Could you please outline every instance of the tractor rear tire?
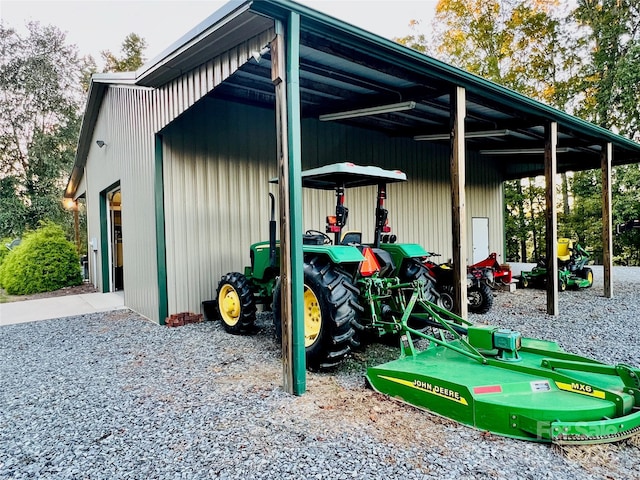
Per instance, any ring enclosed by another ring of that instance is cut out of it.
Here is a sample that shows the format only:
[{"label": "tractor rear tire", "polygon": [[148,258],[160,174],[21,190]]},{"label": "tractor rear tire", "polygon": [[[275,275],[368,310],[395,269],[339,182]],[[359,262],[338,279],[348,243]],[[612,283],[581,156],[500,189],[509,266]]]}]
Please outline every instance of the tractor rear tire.
[{"label": "tractor rear tire", "polygon": [[256,308],[254,296],[250,282],[243,274],[236,272],[231,272],[223,276],[219,282],[216,296],[217,300],[217,309],[224,328],[228,333],[237,334],[243,334],[250,333],[253,329],[256,316]]},{"label": "tractor rear tire", "polygon": [[424,298],[431,302],[436,303],[439,295],[436,288],[436,282],[434,277],[430,273],[426,266],[421,263],[418,259],[410,258],[411,259],[406,259],[399,273],[399,278],[401,282],[406,283],[418,280],[424,280]]},{"label": "tractor rear tire", "polygon": [[[314,370],[322,370],[334,367],[341,363],[351,351],[350,343],[354,333],[351,323],[355,323],[358,312],[357,297],[358,291],[347,275],[329,261],[326,257],[319,256],[304,262],[304,311],[305,347],[307,368]],[[273,313],[276,338],[280,343],[282,339],[281,306],[280,296],[281,288],[279,280],[274,290]]]},{"label": "tractor rear tire", "polygon": [[[438,304],[438,300],[440,295],[436,287],[436,281],[425,265],[417,259],[413,258],[407,258],[404,262],[399,272],[399,278],[400,282],[405,283],[412,282],[418,280],[423,280],[423,298],[433,303]],[[432,328],[419,319],[411,318],[407,322],[408,326],[423,333],[427,332]],[[407,297],[407,302],[411,296],[412,291]],[[418,307],[416,303],[416,308]]]},{"label": "tractor rear tire", "polygon": [[468,308],[470,312],[478,314],[486,314],[492,307],[494,298],[493,293],[489,286],[482,282],[478,285],[474,285],[468,288],[467,292],[468,300]]}]

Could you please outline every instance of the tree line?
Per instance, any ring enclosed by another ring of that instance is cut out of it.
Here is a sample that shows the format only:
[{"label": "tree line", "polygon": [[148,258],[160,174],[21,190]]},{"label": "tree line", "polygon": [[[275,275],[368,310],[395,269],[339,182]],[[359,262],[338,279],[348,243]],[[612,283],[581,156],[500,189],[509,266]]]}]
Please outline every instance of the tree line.
[{"label": "tree line", "polygon": [[[411,22],[409,35],[396,39],[401,43],[637,141],[640,136],[640,3],[635,0],[578,0],[570,3],[552,0],[439,0],[432,24],[427,30],[416,19]],[[545,255],[544,186],[539,180],[530,178],[505,182],[506,260],[519,261],[534,261]],[[558,235],[572,238],[592,250],[596,259],[602,258],[601,173],[592,170],[561,175]],[[640,217],[640,165],[617,166],[613,172],[613,212],[614,224]],[[640,231],[636,230],[614,237],[614,261],[624,264],[640,265]]]},{"label": "tree line", "polygon": [[[580,0],[569,4],[555,0],[440,0],[430,29],[425,32],[419,21],[411,21],[409,34],[395,40],[406,45],[633,139],[640,140],[640,6],[636,0]],[[55,27],[29,23],[25,35],[0,22],[0,129],[0,238],[12,238],[34,229],[45,219],[62,225],[72,239],[73,217],[62,205],[62,194],[73,163],[90,76],[99,71],[94,58],[79,56],[77,47],[66,42],[65,34]],[[544,255],[544,190],[535,178],[505,183],[507,260],[533,260]],[[585,171],[562,175],[559,235],[572,237],[593,250],[597,258],[601,251],[600,171]],[[630,165],[614,169],[613,206],[614,224],[640,217],[639,165]],[[107,50],[102,52],[103,72],[134,71],[144,63],[145,40],[132,33],[124,39],[119,56]],[[614,253],[619,263],[640,265],[640,230],[617,236],[614,240]]]},{"label": "tree line", "polygon": [[[91,75],[99,72],[95,58],[89,56],[81,57],[76,46],[67,43],[65,34],[55,27],[33,22],[26,25],[26,33],[21,33],[4,23],[0,23],[0,135],[0,237],[2,243],[36,229],[44,222],[52,222],[63,227],[69,238],[73,238],[73,217],[62,203],[63,194],[75,157],[84,106]],[[104,64],[103,72],[130,71],[139,68],[145,60],[143,54],[146,42],[133,32],[124,39],[120,56],[106,50],[100,53]],[[85,249],[87,242],[79,242]],[[83,218],[85,212],[81,208],[80,213]]]}]

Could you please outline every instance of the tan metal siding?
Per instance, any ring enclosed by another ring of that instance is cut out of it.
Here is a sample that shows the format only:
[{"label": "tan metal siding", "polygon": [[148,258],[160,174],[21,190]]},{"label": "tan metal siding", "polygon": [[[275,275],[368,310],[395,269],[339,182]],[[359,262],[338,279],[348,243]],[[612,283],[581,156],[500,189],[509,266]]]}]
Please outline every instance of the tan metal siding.
[{"label": "tan metal siding", "polygon": [[[128,307],[153,320],[158,321],[158,302],[157,273],[155,249],[154,184],[154,132],[152,123],[153,91],[147,89],[110,87],[106,93],[91,143],[85,174],[87,183],[88,237],[100,240],[99,193],[119,181],[122,193],[122,220],[125,302]],[[95,264],[98,282],[101,289],[102,275],[100,257],[104,252],[99,251]],[[102,149],[97,146],[95,140],[102,140],[107,143]]]},{"label": "tan metal siding", "polygon": [[196,107],[194,114],[190,112],[169,127],[164,136],[164,166],[169,313],[200,309],[200,301],[213,298],[220,275],[229,271],[241,271],[249,261],[249,246],[256,241],[268,238],[268,192],[276,189],[267,182],[275,173],[275,131],[273,112],[220,102],[205,101],[207,109]]},{"label": "tan metal siding", "polygon": [[[268,238],[269,192],[277,193],[277,188],[267,181],[276,175],[274,111],[216,100],[205,100],[165,129],[164,158],[169,313],[199,309],[201,301],[213,298],[220,275],[230,271],[241,271],[249,262],[249,245]],[[308,119],[303,122],[303,169],[340,161],[374,165],[406,171],[409,182],[389,186],[387,204],[390,224],[399,241],[421,243],[427,250],[443,254],[443,261],[451,257],[451,212],[448,147],[437,144],[390,138],[368,131]],[[501,190],[498,172],[487,168],[477,171],[468,165],[468,175],[481,175],[486,187],[476,182],[468,186],[467,203],[469,224],[472,216],[490,216],[492,247],[501,254],[502,239]],[[346,204],[350,211],[347,229],[362,231],[365,242],[373,239],[375,188],[347,191]],[[303,227],[324,230],[326,216],[334,211],[335,200],[333,192],[321,192],[305,189],[303,196]]]},{"label": "tan metal siding", "polygon": [[275,37],[275,30],[271,28],[233,48],[215,57],[199,67],[189,71],[160,88],[156,92],[158,105],[155,110],[155,131],[159,131],[169,124],[231,75],[237,71],[239,67],[251,59],[253,52],[258,52]]}]

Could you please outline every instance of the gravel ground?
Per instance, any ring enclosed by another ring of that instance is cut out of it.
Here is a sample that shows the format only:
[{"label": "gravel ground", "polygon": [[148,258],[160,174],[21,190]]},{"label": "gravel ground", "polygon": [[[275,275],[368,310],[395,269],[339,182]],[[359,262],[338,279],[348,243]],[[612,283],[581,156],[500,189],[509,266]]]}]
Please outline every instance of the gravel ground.
[{"label": "gravel ground", "polygon": [[[262,479],[301,478],[312,479],[403,478],[554,479],[639,478],[640,442],[637,438],[614,444],[562,448],[493,436],[390,400],[365,388],[363,376],[367,366],[397,357],[397,349],[375,344],[347,361],[336,372],[307,374],[307,393],[297,398],[281,392],[281,366],[268,313],[259,317],[260,332],[248,337],[227,335],[216,321],[175,328],[160,327],[127,310],[113,312],[0,327],[0,479],[46,478],[51,479]],[[597,282],[592,289],[562,293],[559,317],[546,316],[544,292],[533,290],[497,293],[494,308],[488,315],[472,315],[471,320],[518,329],[525,335],[557,340],[567,350],[606,361],[640,365],[640,335],[638,327],[640,268],[616,268],[615,300],[604,299],[600,272],[596,271]]]}]

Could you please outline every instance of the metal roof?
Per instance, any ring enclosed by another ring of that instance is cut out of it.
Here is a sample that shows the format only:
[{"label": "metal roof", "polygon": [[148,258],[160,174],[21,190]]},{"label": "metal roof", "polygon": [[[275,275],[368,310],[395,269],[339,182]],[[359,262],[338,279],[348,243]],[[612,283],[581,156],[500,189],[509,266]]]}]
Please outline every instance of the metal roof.
[{"label": "metal roof", "polygon": [[[467,148],[499,164],[505,179],[543,174],[544,125],[551,121],[558,122],[558,171],[599,169],[602,144],[613,143],[613,165],[640,162],[640,144],[458,68],[290,0],[261,0],[257,1],[231,2],[208,18],[135,73],[135,85],[156,88],[203,64],[214,56],[272,27],[275,19],[285,20],[292,11],[300,15],[300,80],[301,110],[303,118],[318,118],[322,115],[413,101],[414,107],[406,110],[361,116],[335,121],[379,132],[390,137],[405,137],[447,143],[450,129],[450,94],[457,85],[466,88],[466,114]],[[271,54],[265,48],[259,60],[251,59],[209,95],[268,108],[275,108],[275,95],[271,77]],[[90,91],[89,107],[98,106],[105,89],[100,85]],[[96,118],[93,109],[83,123],[83,135],[91,131]],[[99,83],[122,83],[122,77],[103,75]],[[83,153],[81,136],[78,153]]]},{"label": "metal roof", "polygon": [[[406,174],[399,170],[386,170],[376,166],[365,166],[359,165],[349,162],[343,162],[328,165],[307,170],[301,172],[302,186],[308,188],[326,190],[332,190],[338,187],[351,188],[401,182],[407,181]],[[269,183],[278,183],[278,178],[273,178]]]}]

